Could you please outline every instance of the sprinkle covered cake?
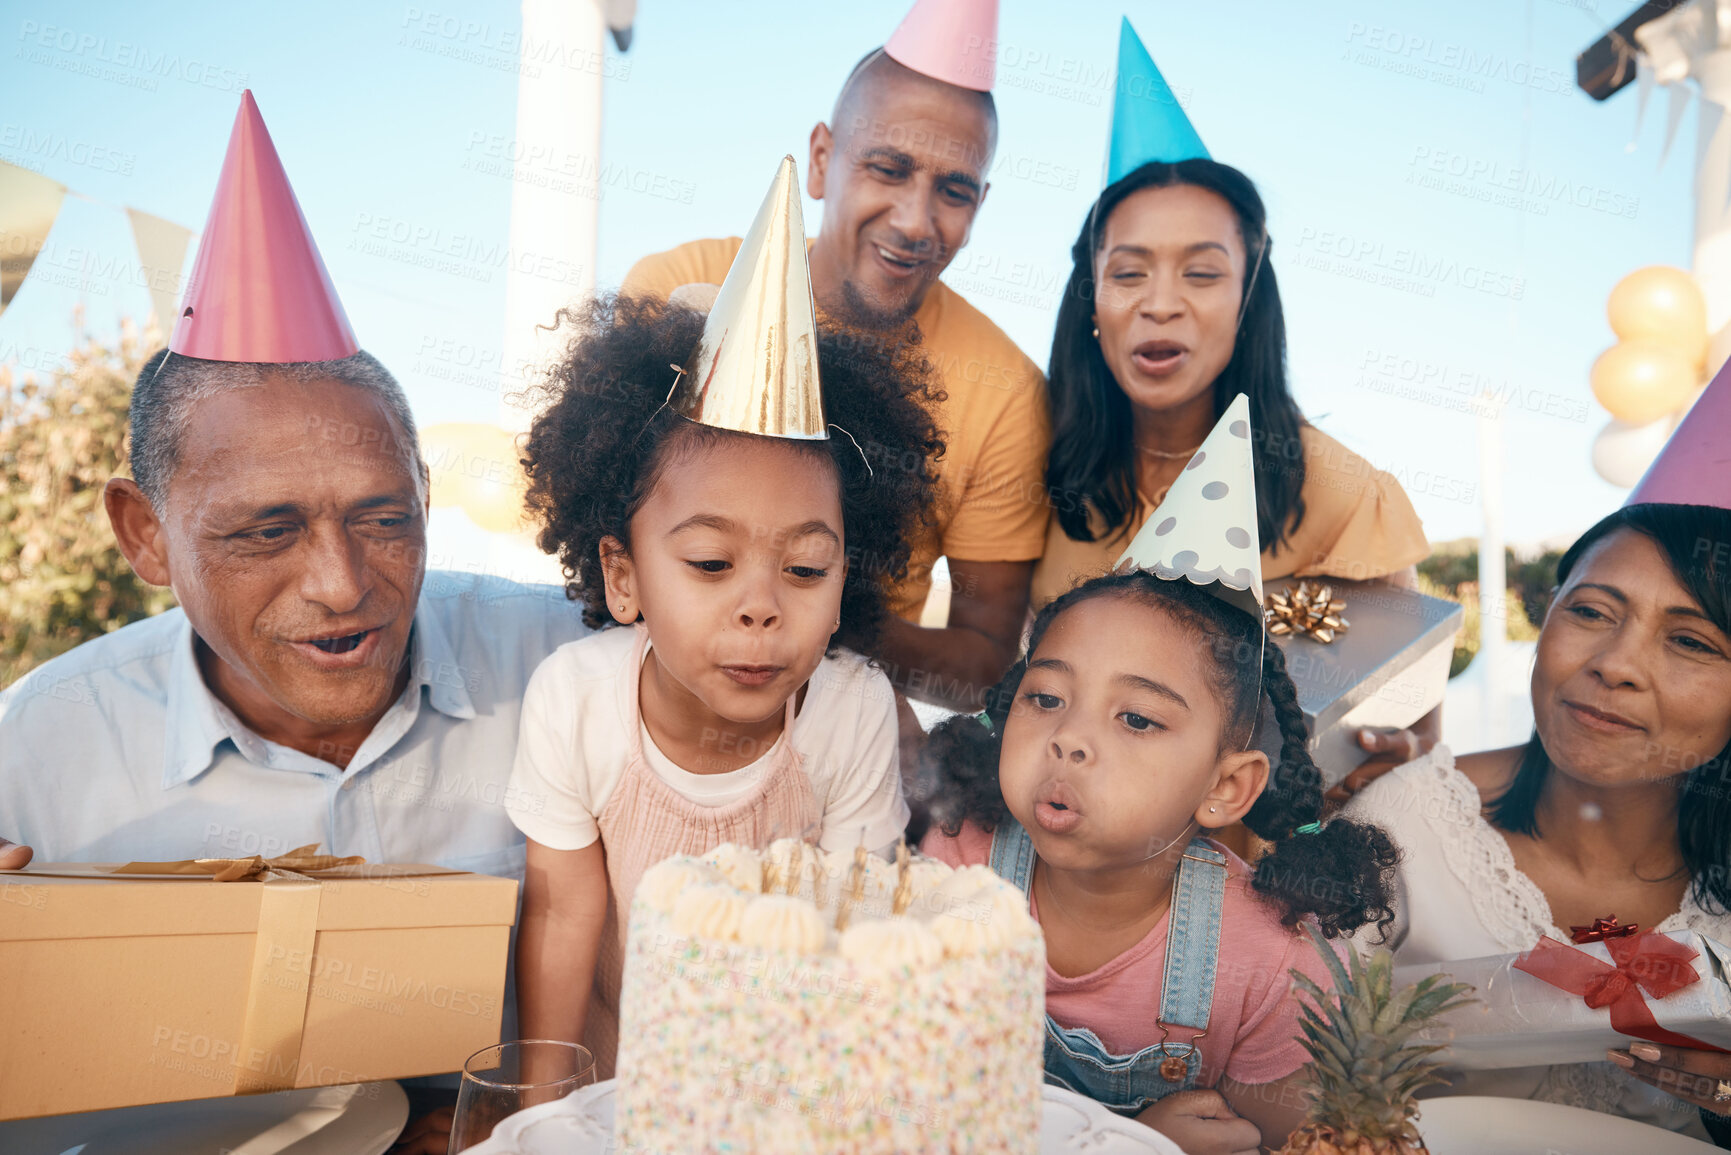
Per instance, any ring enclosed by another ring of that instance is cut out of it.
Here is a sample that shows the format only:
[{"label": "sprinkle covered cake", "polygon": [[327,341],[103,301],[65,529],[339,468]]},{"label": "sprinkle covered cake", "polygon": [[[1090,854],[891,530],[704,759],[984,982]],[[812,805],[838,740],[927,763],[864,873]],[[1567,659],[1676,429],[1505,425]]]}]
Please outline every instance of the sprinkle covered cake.
[{"label": "sprinkle covered cake", "polygon": [[1023,896],[984,867],[952,868],[932,860],[838,855],[786,839],[763,852],[727,844],[700,858],[677,857],[656,865],[643,877],[630,911],[621,1002],[616,1139],[622,1149],[670,1155],[703,1152],[809,1153],[1032,1152],[1038,1150],[1042,1079],[1044,947]]}]

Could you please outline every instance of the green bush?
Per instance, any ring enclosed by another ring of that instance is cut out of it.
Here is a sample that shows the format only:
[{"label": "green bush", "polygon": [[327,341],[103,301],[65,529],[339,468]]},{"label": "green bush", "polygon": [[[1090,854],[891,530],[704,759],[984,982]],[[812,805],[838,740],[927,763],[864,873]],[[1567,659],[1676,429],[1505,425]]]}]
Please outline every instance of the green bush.
[{"label": "green bush", "polygon": [[127,420],[131,389],[149,349],[129,325],[112,348],[86,333],[77,348],[42,382],[30,376],[15,384],[10,370],[0,367],[0,685],[8,684],[39,664],[89,639],[173,606],[172,592],[145,584],[134,575],[118,548],[102,505],[102,487],[110,477],[127,475]]}]

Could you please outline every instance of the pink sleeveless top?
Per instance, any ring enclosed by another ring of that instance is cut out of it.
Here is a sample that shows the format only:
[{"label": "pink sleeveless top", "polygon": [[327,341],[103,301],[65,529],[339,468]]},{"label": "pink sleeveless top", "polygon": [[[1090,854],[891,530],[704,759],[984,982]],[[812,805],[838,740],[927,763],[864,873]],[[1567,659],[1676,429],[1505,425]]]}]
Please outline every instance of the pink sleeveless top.
[{"label": "pink sleeveless top", "polygon": [[761,848],[777,837],[800,837],[821,819],[814,792],[791,740],[795,714],[795,697],[787,702],[783,730],[767,756],[768,765],[750,795],[719,807],[702,806],[683,797],[650,768],[643,754],[639,686],[648,635],[640,626],[633,657],[629,665],[627,696],[632,712],[628,761],[620,781],[596,819],[605,856],[610,891],[609,902],[582,1040],[595,1057],[598,1080],[613,1077],[617,1052],[623,951],[631,901],[640,879],[649,867],[676,854],[702,854],[727,841]]}]

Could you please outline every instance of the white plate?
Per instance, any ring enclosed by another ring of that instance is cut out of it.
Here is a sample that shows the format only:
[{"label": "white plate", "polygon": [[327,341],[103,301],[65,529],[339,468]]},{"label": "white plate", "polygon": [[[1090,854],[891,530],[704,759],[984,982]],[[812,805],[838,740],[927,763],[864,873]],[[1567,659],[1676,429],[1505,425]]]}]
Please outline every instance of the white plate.
[{"label": "white plate", "polygon": [[0,1123],[0,1151],[10,1155],[382,1155],[400,1134],[408,1115],[408,1099],[397,1082],[388,1081],[134,1107]]},{"label": "white plate", "polygon": [[1719,1149],[1695,1139],[1615,1115],[1546,1102],[1484,1096],[1449,1096],[1423,1100],[1417,1126],[1432,1155],[1704,1155]]},{"label": "white plate", "polygon": [[[613,1152],[614,1080],[609,1080],[578,1091],[557,1102],[526,1109],[502,1122],[487,1143],[471,1148],[465,1155],[597,1155]],[[1184,1155],[1169,1139],[1143,1125],[1116,1116],[1092,1101],[1068,1091],[1050,1086],[1044,1088],[1040,1155],[1057,1155],[1084,1151],[1092,1155]]]}]

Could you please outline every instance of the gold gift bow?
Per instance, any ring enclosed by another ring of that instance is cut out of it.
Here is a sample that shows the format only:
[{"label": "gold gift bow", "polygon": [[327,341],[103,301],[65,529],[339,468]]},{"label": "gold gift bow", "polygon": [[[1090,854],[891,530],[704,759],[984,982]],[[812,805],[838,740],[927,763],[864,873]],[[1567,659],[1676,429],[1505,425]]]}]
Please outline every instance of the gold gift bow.
[{"label": "gold gift bow", "polygon": [[1323,644],[1330,644],[1338,634],[1346,631],[1351,624],[1341,615],[1346,607],[1345,599],[1336,597],[1331,586],[1302,579],[1289,591],[1272,593],[1266,597],[1264,611],[1265,624],[1270,636],[1305,636]]},{"label": "gold gift bow", "polygon": [[320,844],[315,841],[271,859],[259,855],[232,859],[208,858],[155,862],[135,861],[113,868],[114,874],[208,875],[216,882],[249,881],[271,881],[280,879],[311,880],[314,875],[340,867],[365,864],[365,857],[323,855],[315,853]]}]

